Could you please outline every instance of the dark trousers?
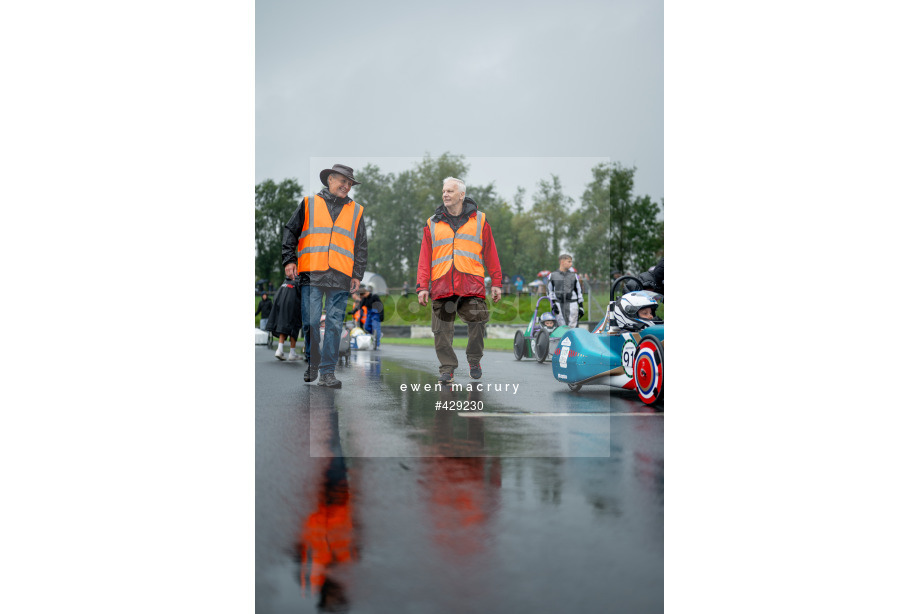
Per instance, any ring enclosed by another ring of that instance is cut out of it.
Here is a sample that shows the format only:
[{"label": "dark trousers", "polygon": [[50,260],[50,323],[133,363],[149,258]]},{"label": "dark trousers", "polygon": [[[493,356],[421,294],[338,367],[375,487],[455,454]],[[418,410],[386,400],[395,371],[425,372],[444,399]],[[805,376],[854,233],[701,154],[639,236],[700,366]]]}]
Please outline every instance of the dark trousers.
[{"label": "dark trousers", "polygon": [[483,355],[483,341],[486,323],[489,319],[489,310],[485,299],[478,297],[464,297],[453,296],[432,301],[432,330],[434,334],[436,354],[440,364],[439,372],[444,373],[453,373],[458,366],[458,360],[452,346],[456,316],[459,315],[461,320],[469,326],[466,354],[468,363],[475,364],[479,363]]}]

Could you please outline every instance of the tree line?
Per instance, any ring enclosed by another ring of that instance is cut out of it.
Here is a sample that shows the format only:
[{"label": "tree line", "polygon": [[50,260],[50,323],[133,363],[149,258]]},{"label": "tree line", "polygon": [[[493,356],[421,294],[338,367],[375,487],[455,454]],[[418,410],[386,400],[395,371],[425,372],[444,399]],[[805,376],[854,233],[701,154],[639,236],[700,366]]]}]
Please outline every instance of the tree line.
[{"label": "tree line", "polygon": [[[530,198],[531,206],[525,210],[527,191],[519,186],[510,204],[496,193],[494,181],[482,186],[467,184],[467,196],[473,198],[490,223],[504,274],[522,274],[528,282],[541,270],[558,268],[558,256],[563,250],[573,255],[575,269],[596,279],[607,279],[614,271],[636,274],[654,265],[664,252],[664,225],[658,218],[662,205],[647,196],[633,195],[635,168],[615,163],[601,163],[592,168],[592,179],[585,188],[578,203],[564,192],[556,174],[539,182]],[[399,288],[405,280],[414,289],[423,225],[441,203],[442,181],[449,176],[464,178],[470,169],[464,157],[445,153],[436,158],[426,156],[412,168],[398,173],[382,173],[377,165],[369,164],[355,173],[362,185],[354,186],[351,197],[365,207],[365,223],[368,234],[368,271],[382,275],[391,287]],[[255,187],[255,270],[257,279],[270,279],[277,287],[284,278],[281,257],[282,229],[304,196],[302,185],[291,178],[277,183],[267,179]]]}]

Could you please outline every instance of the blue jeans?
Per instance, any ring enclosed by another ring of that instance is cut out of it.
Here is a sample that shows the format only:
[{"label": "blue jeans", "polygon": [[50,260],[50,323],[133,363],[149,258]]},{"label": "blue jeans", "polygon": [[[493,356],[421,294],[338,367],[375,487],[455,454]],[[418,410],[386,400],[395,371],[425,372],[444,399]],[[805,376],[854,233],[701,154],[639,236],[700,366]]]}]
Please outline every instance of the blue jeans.
[{"label": "blue jeans", "polygon": [[366,332],[375,335],[376,342],[375,347],[380,345],[381,331],[380,312],[374,309],[370,309],[367,315],[367,319],[365,328]]},{"label": "blue jeans", "polygon": [[[348,295],[347,291],[306,285],[301,287],[301,303],[304,338],[304,353],[307,360],[314,366],[318,360],[320,373],[333,373],[338,359],[338,353]],[[320,320],[322,315],[324,295],[326,309],[325,332],[322,348],[320,348]]]}]

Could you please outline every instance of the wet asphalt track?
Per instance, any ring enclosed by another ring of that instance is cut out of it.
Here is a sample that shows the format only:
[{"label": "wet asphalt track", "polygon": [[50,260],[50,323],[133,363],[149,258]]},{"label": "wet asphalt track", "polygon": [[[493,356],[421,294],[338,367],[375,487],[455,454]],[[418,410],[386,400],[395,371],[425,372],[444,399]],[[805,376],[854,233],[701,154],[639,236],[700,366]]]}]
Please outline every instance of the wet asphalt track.
[{"label": "wet asphalt track", "polygon": [[[256,567],[256,613],[325,611],[430,613],[435,612],[661,612],[663,608],[663,412],[652,411],[627,392],[587,386],[577,395],[553,379],[550,365],[514,360],[510,352],[485,352],[482,380],[471,380],[465,367],[455,374],[456,383],[501,386],[501,391],[425,392],[421,387],[437,380],[434,349],[388,345],[378,352],[357,352],[350,365],[336,369],[344,388],[330,391],[302,381],[305,362],[278,362],[270,349],[255,346]],[[436,411],[438,401],[483,401],[484,411]],[[400,390],[400,384],[421,386],[417,392]]]}]

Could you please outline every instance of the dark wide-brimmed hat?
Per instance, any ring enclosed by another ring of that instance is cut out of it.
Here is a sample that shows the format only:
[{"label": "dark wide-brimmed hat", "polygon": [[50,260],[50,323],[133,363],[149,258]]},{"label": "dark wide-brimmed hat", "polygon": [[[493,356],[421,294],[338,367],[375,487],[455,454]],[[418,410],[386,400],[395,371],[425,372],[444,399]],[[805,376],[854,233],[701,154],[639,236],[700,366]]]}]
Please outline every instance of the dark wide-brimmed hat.
[{"label": "dark wide-brimmed hat", "polygon": [[353,168],[340,164],[336,164],[330,169],[324,169],[320,174],[320,179],[324,186],[328,187],[328,182],[327,182],[329,174],[334,172],[342,175],[351,180],[355,185],[359,185],[361,183],[356,181],[353,175]]}]

